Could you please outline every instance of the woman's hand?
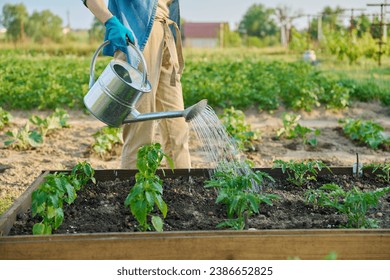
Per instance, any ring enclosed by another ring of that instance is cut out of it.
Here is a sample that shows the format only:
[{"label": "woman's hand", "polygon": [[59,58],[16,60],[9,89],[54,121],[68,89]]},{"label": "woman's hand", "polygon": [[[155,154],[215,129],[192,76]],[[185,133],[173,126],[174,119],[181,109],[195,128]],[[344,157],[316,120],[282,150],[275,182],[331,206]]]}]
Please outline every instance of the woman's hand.
[{"label": "woman's hand", "polygon": [[105,22],[106,30],[106,39],[109,40],[111,45],[112,45],[114,52],[119,49],[121,51],[125,53],[127,53],[127,44],[129,40],[133,45],[134,43],[134,37],[131,31],[124,26],[115,16],[113,16]]}]

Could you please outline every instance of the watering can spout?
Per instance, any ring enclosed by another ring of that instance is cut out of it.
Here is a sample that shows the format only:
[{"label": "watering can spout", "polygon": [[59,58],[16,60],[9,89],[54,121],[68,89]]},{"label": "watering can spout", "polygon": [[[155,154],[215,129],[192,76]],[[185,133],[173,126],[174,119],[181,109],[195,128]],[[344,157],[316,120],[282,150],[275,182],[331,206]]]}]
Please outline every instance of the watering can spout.
[{"label": "watering can spout", "polygon": [[197,116],[204,111],[207,105],[207,100],[205,99],[181,111],[156,112],[152,113],[148,113],[140,114],[137,110],[133,109],[127,118],[123,122],[123,124],[133,123],[142,121],[157,120],[155,119],[173,118],[184,117],[187,123],[193,119]]}]

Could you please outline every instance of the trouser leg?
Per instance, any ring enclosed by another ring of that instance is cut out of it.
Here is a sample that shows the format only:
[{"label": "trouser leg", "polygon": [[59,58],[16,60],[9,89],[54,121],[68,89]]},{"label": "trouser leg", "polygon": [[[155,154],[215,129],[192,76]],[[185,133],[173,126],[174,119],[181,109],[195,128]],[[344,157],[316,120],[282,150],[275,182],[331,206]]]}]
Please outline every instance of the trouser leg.
[{"label": "trouser leg", "polygon": [[[168,119],[163,119],[159,122],[162,139],[162,144],[164,148],[164,152],[172,158],[175,164],[175,168],[191,168],[191,163],[188,144],[189,132],[188,124],[183,117],[178,118]],[[174,86],[170,84],[171,78],[174,65],[170,64],[170,55],[166,46],[163,56],[162,64],[160,72],[160,76],[159,85],[156,98],[157,111],[175,111],[184,110],[184,105],[183,101],[182,88],[180,81],[180,75],[176,74]],[[165,43],[174,43],[173,40],[169,40]]]},{"label": "trouser leg", "polygon": [[[138,103],[137,110],[141,113],[145,113],[159,111],[175,111],[184,109],[182,90],[180,80],[180,75],[176,74],[176,81],[174,86],[170,84],[173,67],[178,67],[177,61],[172,64],[167,44],[175,44],[172,35],[169,40],[164,40],[164,30],[161,23],[156,22],[153,27],[150,37],[144,51],[144,56],[147,63],[149,74],[149,81],[152,86],[152,92],[144,94]],[[191,168],[191,163],[188,145],[189,132],[188,125],[183,118],[176,118],[172,119],[163,119],[158,121],[162,138],[162,145],[165,153],[173,159],[176,168]],[[123,132],[124,145],[122,151],[122,157],[121,168],[136,168],[136,154],[139,148],[147,144],[153,143],[155,138],[155,121],[145,121],[143,122],[133,123],[124,125]]]},{"label": "trouser leg", "polygon": [[[148,68],[148,79],[151,84],[152,88],[151,92],[143,94],[141,98],[136,105],[136,109],[141,113],[156,112],[156,92],[158,88],[158,83],[162,57],[164,31],[160,23],[154,23],[151,34],[143,52],[144,57]],[[121,160],[121,168],[132,169],[136,168],[136,158],[138,149],[144,145],[153,143],[155,138],[155,121],[144,121],[127,124],[123,126],[123,144]]]}]

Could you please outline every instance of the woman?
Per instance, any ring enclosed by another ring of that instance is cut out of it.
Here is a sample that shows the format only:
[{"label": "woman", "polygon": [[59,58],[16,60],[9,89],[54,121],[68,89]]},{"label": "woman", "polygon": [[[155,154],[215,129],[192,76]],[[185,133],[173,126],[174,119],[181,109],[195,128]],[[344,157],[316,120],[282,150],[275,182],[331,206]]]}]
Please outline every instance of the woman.
[{"label": "woman", "polygon": [[[103,0],[82,0],[91,11],[106,27],[105,40],[109,40],[110,44],[103,50],[103,54],[125,59],[124,53],[128,54],[129,62],[132,63],[131,54],[127,53],[127,41],[134,43],[142,50],[148,67],[148,79],[152,86],[152,92],[144,94],[137,104],[137,110],[141,113],[164,111],[179,111],[184,109],[182,90],[180,79],[184,65],[179,27],[180,17],[178,0],[110,0],[107,7]],[[174,118],[158,120],[161,134],[161,142],[165,153],[174,160],[175,168],[191,168],[191,163],[188,145],[189,130],[184,118]],[[145,121],[124,125],[123,134],[124,145],[122,151],[121,168],[136,168],[136,153],[141,146],[155,142],[155,121]]]}]

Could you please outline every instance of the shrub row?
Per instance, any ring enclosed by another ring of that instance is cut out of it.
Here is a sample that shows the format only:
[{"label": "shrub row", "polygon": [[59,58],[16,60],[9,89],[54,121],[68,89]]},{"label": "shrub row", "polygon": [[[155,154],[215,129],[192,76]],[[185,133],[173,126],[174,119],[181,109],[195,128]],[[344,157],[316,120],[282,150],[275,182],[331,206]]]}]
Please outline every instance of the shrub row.
[{"label": "shrub row", "polygon": [[[359,82],[349,79],[341,79],[334,75],[319,71],[311,65],[300,62],[265,62],[246,58],[236,61],[232,59],[206,60],[200,60],[190,59],[186,61],[186,67],[182,79],[185,101],[188,106],[206,98],[212,107],[227,108],[232,106],[238,109],[243,109],[254,106],[264,110],[275,110],[282,104],[291,109],[303,109],[309,111],[316,106],[322,105],[332,108],[342,108],[348,105],[352,96],[361,101],[380,100],[385,104],[389,106],[390,100],[385,90],[369,82]],[[36,55],[38,56],[24,55],[9,56],[4,54],[0,54],[0,62],[2,66],[0,70],[0,99],[2,107],[6,109],[29,109],[84,108],[82,98],[88,91],[90,57],[85,57]],[[101,73],[108,62],[108,58],[99,58],[96,65],[96,74]]]}]

